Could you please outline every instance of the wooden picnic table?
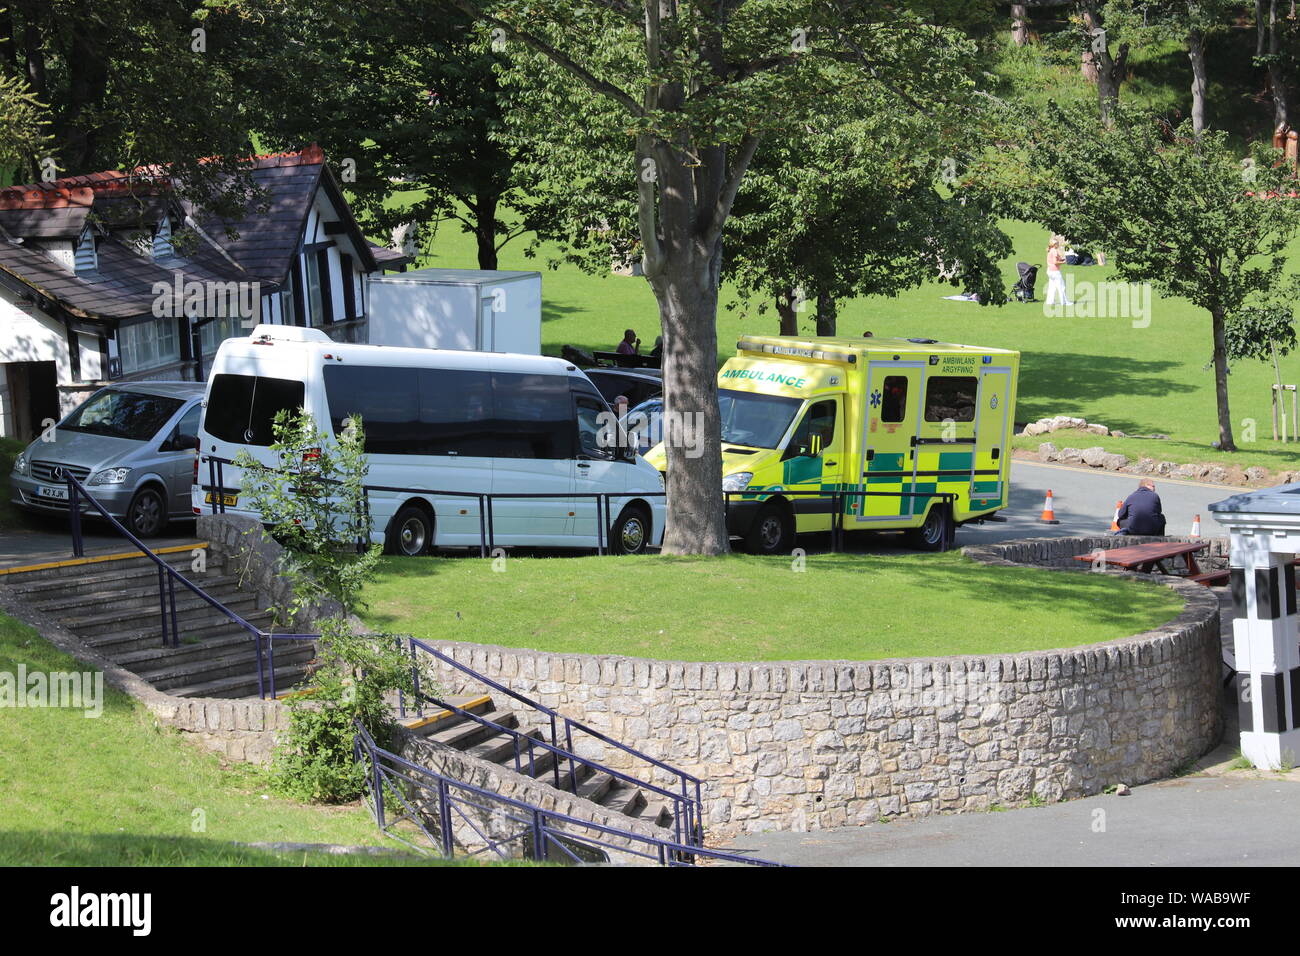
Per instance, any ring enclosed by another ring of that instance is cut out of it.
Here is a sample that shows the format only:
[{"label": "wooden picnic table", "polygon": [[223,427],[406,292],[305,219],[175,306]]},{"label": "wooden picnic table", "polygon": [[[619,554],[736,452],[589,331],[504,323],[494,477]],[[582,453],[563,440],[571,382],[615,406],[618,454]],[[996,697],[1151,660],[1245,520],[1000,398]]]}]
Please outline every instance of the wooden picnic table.
[{"label": "wooden picnic table", "polygon": [[[1209,548],[1209,542],[1166,542],[1162,541],[1102,550],[1105,564],[1149,574],[1157,567],[1161,573],[1169,573],[1164,566],[1165,561],[1182,556],[1189,576],[1194,576],[1202,573],[1194,557],[1195,553]],[[1074,557],[1076,561],[1094,562],[1096,552]]]}]

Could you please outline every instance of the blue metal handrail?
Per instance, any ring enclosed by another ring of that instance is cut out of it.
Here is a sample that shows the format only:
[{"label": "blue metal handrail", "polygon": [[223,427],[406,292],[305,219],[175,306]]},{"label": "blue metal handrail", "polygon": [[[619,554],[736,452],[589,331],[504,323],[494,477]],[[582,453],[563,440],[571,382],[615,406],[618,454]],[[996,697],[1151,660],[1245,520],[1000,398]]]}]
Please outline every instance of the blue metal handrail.
[{"label": "blue metal handrail", "polygon": [[[477,672],[419,639],[407,637],[408,646],[422,651],[493,689],[546,716],[550,727],[550,743],[527,738],[558,756],[553,771],[556,788],[560,786],[559,758],[568,759],[570,784],[576,794],[576,765],[583,765],[656,793],[672,801],[674,805],[674,824],[681,842],[703,845],[702,781],[693,775],[624,744],[581,722],[566,716]],[[676,793],[655,784],[576,755],[573,745],[574,730],[598,740],[636,759],[649,763],[676,778],[681,787],[681,793]],[[516,770],[520,769],[519,737],[525,736],[447,702],[419,693],[417,699],[452,711],[482,725],[489,726],[516,738]],[[562,728],[564,745],[560,744],[559,728]],[[404,701],[399,706],[404,716]]]},{"label": "blue metal handrail", "polygon": [[[354,759],[366,765],[366,799],[377,825],[386,835],[419,849],[390,828],[405,819],[415,825],[444,857],[454,856],[453,813],[484,841],[484,850],[508,860],[508,844],[531,838],[533,859],[543,862],[557,859],[551,851],[563,853],[562,862],[583,862],[565,843],[623,853],[671,866],[693,865],[698,858],[757,866],[781,866],[773,862],[645,835],[559,813],[459,781],[419,765],[379,747],[361,724],[355,726]],[[437,796],[437,834],[430,832],[421,813],[401,792],[402,783]],[[500,837],[487,833],[463,807],[495,812],[519,829]],[[386,789],[400,803],[403,811],[390,821],[385,798]]]},{"label": "blue metal handrail", "polygon": [[[534,493],[530,492],[470,492],[411,487],[364,485],[365,501],[363,507],[367,520],[370,514],[369,494],[376,491],[433,497],[472,498],[479,503],[480,557],[486,557],[495,546],[493,502],[498,499],[593,499],[596,507],[597,554],[605,554],[610,548],[606,536],[611,514],[611,499],[667,498],[667,491]],[[951,492],[841,490],[750,489],[742,491],[721,491],[725,506],[729,507],[733,497],[761,502],[775,496],[830,498],[832,503],[830,536],[832,552],[842,549],[844,532],[844,505],[845,501],[878,497],[898,499],[935,499],[951,508],[959,496]],[[212,514],[225,513],[224,466],[238,464],[231,460],[205,454],[209,472],[209,485],[199,485],[200,490],[210,492]],[[943,541],[945,548],[952,547],[954,536],[951,526]],[[254,463],[260,471],[277,471],[269,466]],[[338,484],[336,480],[313,478],[312,480]]]}]

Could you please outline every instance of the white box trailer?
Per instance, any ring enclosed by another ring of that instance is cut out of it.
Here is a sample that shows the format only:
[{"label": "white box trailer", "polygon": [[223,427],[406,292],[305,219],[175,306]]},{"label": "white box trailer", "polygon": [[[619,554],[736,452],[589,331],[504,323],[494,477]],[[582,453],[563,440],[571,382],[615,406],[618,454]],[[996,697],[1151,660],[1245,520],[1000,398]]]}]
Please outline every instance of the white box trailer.
[{"label": "white box trailer", "polygon": [[367,278],[367,298],[369,315],[368,345],[532,354],[541,354],[541,272],[470,270],[428,268]]}]

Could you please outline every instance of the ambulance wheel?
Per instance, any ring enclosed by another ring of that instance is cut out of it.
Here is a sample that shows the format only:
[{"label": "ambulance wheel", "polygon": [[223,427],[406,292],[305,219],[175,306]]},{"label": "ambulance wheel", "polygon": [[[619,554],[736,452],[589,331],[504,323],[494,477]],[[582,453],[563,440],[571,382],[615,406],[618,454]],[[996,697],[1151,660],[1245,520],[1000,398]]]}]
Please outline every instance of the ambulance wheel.
[{"label": "ambulance wheel", "polygon": [[619,516],[610,531],[609,544],[612,553],[618,555],[633,555],[645,553],[651,536],[651,518],[645,510],[634,505],[628,505]]},{"label": "ambulance wheel", "polygon": [[389,526],[385,539],[385,553],[392,555],[417,556],[430,553],[433,537],[433,519],[431,514],[423,508],[415,505],[405,505],[396,513]]},{"label": "ambulance wheel", "polygon": [[792,518],[785,510],[774,504],[769,504],[760,511],[745,538],[746,549],[750,554],[763,555],[789,554],[793,544],[794,530]]},{"label": "ambulance wheel", "polygon": [[922,526],[908,533],[910,545],[918,549],[928,551],[944,551],[956,530],[948,506],[936,504],[929,511]]}]

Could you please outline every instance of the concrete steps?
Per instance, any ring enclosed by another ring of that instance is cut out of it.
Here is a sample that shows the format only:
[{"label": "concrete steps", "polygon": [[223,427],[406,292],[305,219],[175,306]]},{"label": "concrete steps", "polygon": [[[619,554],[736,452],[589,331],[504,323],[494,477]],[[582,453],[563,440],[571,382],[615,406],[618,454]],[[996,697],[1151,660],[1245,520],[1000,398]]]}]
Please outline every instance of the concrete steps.
[{"label": "concrete steps", "polygon": [[[543,747],[534,747],[531,768],[526,740],[517,739],[516,734],[483,725],[454,711],[445,710],[440,713],[417,717],[409,716],[400,722],[412,733],[470,755],[499,765],[508,771],[521,773],[553,786],[557,785],[554,771],[557,756]],[[569,762],[560,756],[559,788],[614,812],[645,821],[666,829],[673,826],[673,803],[658,794],[582,764],[575,765],[571,776]],[[448,702],[531,740],[542,741],[548,739],[542,729],[521,724],[521,712],[497,711],[491,696],[452,698]],[[516,772],[516,750],[519,754],[519,767]]]},{"label": "concrete steps", "polygon": [[[52,618],[101,653],[168,694],[186,697],[242,697],[258,695],[256,646],[248,631],[182,585],[175,585],[176,620],[180,640],[179,647],[163,647],[157,564],[147,556],[125,552],[118,558],[61,561],[4,574],[3,582],[32,606]],[[271,631],[273,623],[270,612],[259,608],[256,594],[240,590],[238,578],[211,564],[202,572],[192,570],[194,543],[159,557],[216,600],[255,627]],[[279,696],[303,679],[315,655],[314,643],[294,641],[276,645],[274,686]]]}]

